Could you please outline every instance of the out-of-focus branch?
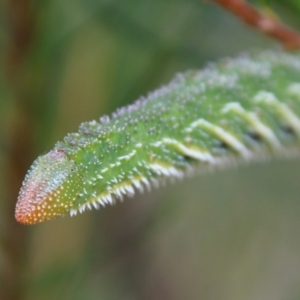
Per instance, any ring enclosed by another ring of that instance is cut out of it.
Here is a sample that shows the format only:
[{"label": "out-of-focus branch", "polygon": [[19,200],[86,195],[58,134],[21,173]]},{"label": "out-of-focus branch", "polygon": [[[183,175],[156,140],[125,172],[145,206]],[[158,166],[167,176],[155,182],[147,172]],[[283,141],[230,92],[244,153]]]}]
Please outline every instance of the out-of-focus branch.
[{"label": "out-of-focus branch", "polygon": [[0,270],[0,299],[11,300],[20,300],[25,298],[23,281],[25,276],[25,265],[27,250],[27,235],[28,229],[18,224],[14,218],[14,209],[18,194],[19,189],[25,173],[33,154],[33,135],[34,127],[32,115],[30,112],[30,90],[28,78],[29,70],[27,66],[27,59],[31,48],[34,35],[34,1],[30,0],[7,0],[3,6],[5,10],[7,28],[7,38],[6,49],[4,57],[0,59],[4,62],[2,71],[5,77],[5,83],[12,93],[14,97],[15,101],[14,123],[9,130],[9,138],[7,142],[6,164],[4,170],[6,182],[5,181],[6,196],[3,202],[4,218],[2,221],[3,226],[1,229],[1,253],[3,256],[2,264]]},{"label": "out-of-focus branch", "polygon": [[210,0],[220,5],[226,9],[234,14],[245,23],[257,29],[263,33],[276,39],[288,49],[292,50],[300,48],[300,33],[282,23],[278,19],[266,14],[262,13],[249,4],[243,0]]},{"label": "out-of-focus branch", "polygon": [[33,16],[33,4],[32,0],[7,0],[7,12],[9,36],[10,39],[9,44],[9,50],[7,54],[6,63],[7,67],[6,72],[7,79],[12,82],[17,79],[20,68],[22,68],[32,42],[33,36],[34,23]]}]

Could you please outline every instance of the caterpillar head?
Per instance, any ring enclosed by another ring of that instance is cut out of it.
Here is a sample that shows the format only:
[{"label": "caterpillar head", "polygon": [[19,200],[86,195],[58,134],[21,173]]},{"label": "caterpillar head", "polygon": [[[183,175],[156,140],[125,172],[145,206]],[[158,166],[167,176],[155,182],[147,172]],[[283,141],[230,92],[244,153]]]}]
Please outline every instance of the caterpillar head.
[{"label": "caterpillar head", "polygon": [[52,219],[62,215],[70,210],[73,206],[75,201],[78,196],[82,180],[75,162],[67,158],[67,157],[63,151],[53,150],[46,154],[37,158],[26,176],[19,194],[15,212],[15,216],[17,221],[23,224],[33,224]]}]

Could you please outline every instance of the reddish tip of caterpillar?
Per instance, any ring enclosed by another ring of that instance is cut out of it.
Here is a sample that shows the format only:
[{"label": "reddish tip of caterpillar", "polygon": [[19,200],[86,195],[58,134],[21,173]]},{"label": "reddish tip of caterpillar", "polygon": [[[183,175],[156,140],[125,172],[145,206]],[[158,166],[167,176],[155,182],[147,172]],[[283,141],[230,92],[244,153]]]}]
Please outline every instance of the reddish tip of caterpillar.
[{"label": "reddish tip of caterpillar", "polygon": [[15,212],[15,217],[18,222],[24,224],[34,224],[53,219],[64,214],[72,208],[74,199],[75,199],[78,191],[74,186],[80,186],[79,184],[75,185],[77,182],[76,172],[73,172],[75,168],[74,162],[68,159],[62,151],[54,150],[38,158],[34,163],[26,176],[20,191]]},{"label": "reddish tip of caterpillar", "polygon": [[[41,222],[52,219],[59,215],[60,215],[59,210],[54,211],[52,203],[56,199],[55,194],[57,194],[58,190],[52,193],[44,195],[41,199],[39,195],[42,190],[42,186],[37,182],[32,182],[28,181],[22,188],[18,200],[16,207],[15,213],[15,217],[18,222],[25,225],[35,224]],[[34,201],[39,198],[39,201]]]}]

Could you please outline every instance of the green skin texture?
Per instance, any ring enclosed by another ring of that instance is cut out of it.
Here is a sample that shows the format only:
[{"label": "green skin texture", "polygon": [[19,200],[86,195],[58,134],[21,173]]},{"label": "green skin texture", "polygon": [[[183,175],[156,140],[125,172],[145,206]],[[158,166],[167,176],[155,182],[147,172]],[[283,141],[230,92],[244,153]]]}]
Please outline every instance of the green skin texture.
[{"label": "green skin texture", "polygon": [[[241,56],[236,59],[226,59],[216,64],[210,65],[202,71],[191,71],[177,76],[171,83],[133,104],[114,113],[111,118],[104,118],[102,122],[93,121],[81,124],[79,132],[67,135],[63,141],[56,144],[54,150],[36,160],[26,177],[21,190],[16,211],[18,221],[28,224],[36,223],[62,215],[70,211],[74,214],[78,210],[83,211],[89,203],[97,202],[103,205],[107,202],[111,202],[109,198],[103,199],[111,194],[113,200],[117,194],[132,193],[131,187],[139,187],[140,183],[133,184],[134,179],[141,182],[141,177],[146,185],[154,179],[162,180],[167,177],[178,177],[192,170],[199,170],[230,164],[233,160],[241,161],[258,159],[264,155],[273,156],[293,153],[299,149],[300,134],[276,106],[267,101],[253,101],[259,93],[270,92],[296,116],[300,116],[300,94],[291,91],[290,86],[300,84],[300,55],[269,51],[254,54]],[[277,148],[248,122],[235,111],[224,112],[224,107],[231,102],[237,103],[247,112],[254,112],[259,119],[272,133],[283,147]],[[49,207],[50,215],[23,222],[22,218],[43,201],[51,193],[63,186],[62,190],[51,203],[60,202],[60,209]],[[202,119],[232,135],[251,155],[247,158],[230,143],[212,130],[204,126],[190,126],[196,121]],[[194,150],[198,153],[207,153],[218,162],[200,160],[187,150]],[[39,190],[40,197],[34,198],[34,192],[29,193],[30,187],[41,186],[40,181],[45,184]],[[149,167],[158,164],[165,172]],[[25,202],[29,200],[31,196],[30,209]]]}]

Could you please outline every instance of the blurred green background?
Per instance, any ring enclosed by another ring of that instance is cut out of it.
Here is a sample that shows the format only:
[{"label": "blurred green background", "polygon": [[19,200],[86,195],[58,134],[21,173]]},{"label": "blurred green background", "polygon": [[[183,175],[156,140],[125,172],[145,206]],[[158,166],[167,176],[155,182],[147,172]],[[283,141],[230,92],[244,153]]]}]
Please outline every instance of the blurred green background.
[{"label": "blurred green background", "polygon": [[[120,204],[97,211],[88,212],[74,218],[66,217],[34,226],[21,226],[14,219],[14,208],[21,183],[32,161],[39,155],[48,151],[69,132],[75,132],[81,122],[98,118],[166,83],[178,72],[203,67],[207,62],[254,48],[279,47],[276,43],[238,22],[233,16],[212,4],[201,0],[49,0],[2,0],[0,7],[0,300],[79,299],[131,300],[140,299],[200,299],[215,300],[300,299],[300,207],[299,160],[274,161],[270,164],[255,165],[199,176],[129,199]],[[300,30],[300,5],[298,0],[271,1],[274,11],[289,24]]]}]

